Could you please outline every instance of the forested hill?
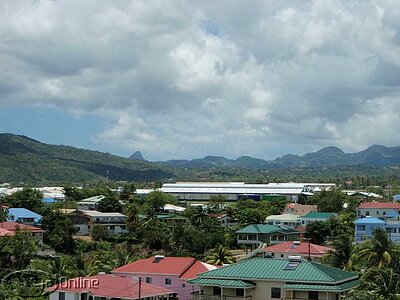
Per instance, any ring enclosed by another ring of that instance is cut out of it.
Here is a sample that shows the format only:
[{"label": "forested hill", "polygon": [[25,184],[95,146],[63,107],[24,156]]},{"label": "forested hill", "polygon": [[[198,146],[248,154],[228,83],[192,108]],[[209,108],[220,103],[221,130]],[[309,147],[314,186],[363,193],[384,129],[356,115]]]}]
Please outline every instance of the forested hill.
[{"label": "forested hill", "polygon": [[0,182],[46,183],[47,182],[64,184],[71,183],[87,182],[106,178],[108,173],[109,179],[114,180],[145,181],[151,181],[175,177],[174,173],[167,167],[155,163],[125,158],[100,152],[80,149],[68,146],[58,145],[51,145],[42,143],[24,136],[9,134],[0,134]]}]

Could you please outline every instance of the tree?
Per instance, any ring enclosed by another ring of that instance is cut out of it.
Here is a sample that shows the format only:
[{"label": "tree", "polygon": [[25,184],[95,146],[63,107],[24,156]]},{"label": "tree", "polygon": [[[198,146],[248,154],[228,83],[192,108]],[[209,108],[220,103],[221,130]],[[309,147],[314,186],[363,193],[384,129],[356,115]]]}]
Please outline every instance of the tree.
[{"label": "tree", "polygon": [[311,243],[317,244],[320,245],[324,243],[326,237],[331,235],[331,232],[328,221],[314,221],[314,222],[307,224],[306,229],[305,237],[310,238],[311,238]]},{"label": "tree", "polygon": [[364,289],[371,291],[382,297],[382,299],[393,300],[400,300],[400,280],[399,275],[394,272],[391,268],[369,268],[365,273],[362,279]]},{"label": "tree", "polygon": [[127,203],[125,209],[126,218],[126,222],[127,228],[130,233],[134,233],[139,226],[140,226],[139,215],[139,205],[135,203]]},{"label": "tree", "polygon": [[308,200],[309,204],[315,204],[318,206],[318,210],[322,212],[339,212],[343,210],[343,205],[347,202],[348,198],[345,193],[338,189],[332,190],[323,190],[320,192],[315,193],[312,197]]},{"label": "tree", "polygon": [[57,252],[68,253],[73,253],[75,249],[75,242],[72,236],[76,233],[76,229],[69,218],[64,214],[58,211],[52,211],[49,209],[44,212],[42,223],[42,227],[45,231],[44,236],[44,242],[54,248]]},{"label": "tree", "polygon": [[328,263],[334,267],[342,269],[349,269],[352,267],[349,263],[351,257],[353,253],[353,237],[354,236],[344,233],[335,237],[334,241],[330,244],[333,246],[334,250],[329,252],[327,256],[323,260]]},{"label": "tree", "polygon": [[37,242],[30,232],[17,230],[15,234],[11,236],[5,236],[0,239],[0,269],[2,270],[6,269],[11,270],[20,270],[24,269],[29,265],[30,261],[33,257],[37,249]]},{"label": "tree", "polygon": [[272,215],[278,215],[282,214],[285,209],[288,202],[285,197],[278,197],[268,201],[269,207],[269,213]]},{"label": "tree", "polygon": [[209,207],[212,211],[219,212],[223,209],[224,205],[227,200],[225,196],[221,195],[211,195],[209,201]]},{"label": "tree", "polygon": [[206,258],[206,262],[214,265],[221,266],[225,264],[231,264],[235,262],[235,260],[232,255],[232,254],[228,249],[221,245],[219,245],[211,251],[210,255]]},{"label": "tree", "polygon": [[131,197],[135,195],[136,189],[135,185],[132,183],[124,185],[122,191],[120,193],[120,199],[123,200],[127,200]]},{"label": "tree", "polygon": [[166,203],[172,204],[176,204],[177,202],[176,198],[171,195],[164,193],[160,191],[154,191],[146,195],[145,200],[146,210],[147,214],[151,217],[155,217],[156,214],[162,211]]},{"label": "tree", "polygon": [[169,248],[170,228],[163,222],[161,222],[156,219],[150,219],[148,224],[143,233],[143,241],[146,246],[150,249],[158,250],[165,249]]},{"label": "tree", "polygon": [[110,237],[110,233],[107,227],[103,225],[98,224],[94,224],[91,229],[91,237],[96,241],[103,241],[109,238]]},{"label": "tree", "polygon": [[358,265],[359,269],[363,266],[371,268],[371,267],[382,268],[389,267],[393,267],[397,270],[399,267],[400,247],[389,240],[389,239],[384,229],[379,228],[374,230],[372,239],[356,246],[354,250],[354,253],[351,258],[353,265]]},{"label": "tree", "polygon": [[43,201],[42,203],[43,197],[43,193],[36,189],[28,188],[24,188],[23,190],[16,192],[11,195],[4,197],[3,201],[11,207],[16,208],[25,208],[32,211],[40,213],[44,206]]},{"label": "tree", "polygon": [[122,206],[120,202],[116,199],[112,197],[106,197],[99,201],[97,208],[98,211],[103,212],[121,212],[122,210]]}]

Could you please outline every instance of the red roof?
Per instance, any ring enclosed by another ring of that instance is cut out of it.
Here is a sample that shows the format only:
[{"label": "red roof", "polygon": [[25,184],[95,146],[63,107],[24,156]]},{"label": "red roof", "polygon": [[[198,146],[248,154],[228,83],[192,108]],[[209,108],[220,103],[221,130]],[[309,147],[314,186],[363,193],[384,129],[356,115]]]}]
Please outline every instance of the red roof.
[{"label": "red roof", "polygon": [[[282,253],[287,253],[303,255],[308,255],[309,251],[309,243],[307,242],[302,242],[299,244],[289,241],[283,243],[263,248],[264,253],[265,252]],[[326,254],[328,251],[334,250],[332,248],[318,245],[310,243],[310,255],[317,256],[322,256]]]},{"label": "red roof", "polygon": [[13,235],[14,235],[14,232],[0,227],[0,236]]},{"label": "red roof", "polygon": [[112,273],[122,273],[145,274],[173,275],[187,279],[191,279],[196,277],[200,273],[205,272],[213,268],[213,266],[206,264],[200,262],[193,258],[185,257],[158,257],[154,256],[146,259],[141,259],[126,265],[113,270]]},{"label": "red roof", "polygon": [[198,274],[214,269],[215,269],[218,267],[208,264],[198,261],[196,261],[185,273],[180,276],[180,278],[187,279],[192,279],[196,278]]},{"label": "red roof", "polygon": [[0,228],[2,228],[11,231],[16,231],[18,227],[20,230],[24,230],[38,232],[43,232],[45,231],[40,228],[23,224],[15,222],[0,222]]},{"label": "red roof", "polygon": [[[116,298],[122,298],[137,299],[139,295],[139,281],[126,277],[107,274],[100,274],[95,276],[74,278],[62,283],[50,287],[49,290],[55,290],[59,291],[80,293],[85,292],[99,297]],[[153,297],[171,294],[175,292],[165,288],[142,282],[141,285],[141,298]]]},{"label": "red roof", "polygon": [[359,207],[359,208],[368,209],[395,209],[399,210],[400,208],[400,203],[390,203],[372,202],[365,202],[367,203],[362,203]]}]

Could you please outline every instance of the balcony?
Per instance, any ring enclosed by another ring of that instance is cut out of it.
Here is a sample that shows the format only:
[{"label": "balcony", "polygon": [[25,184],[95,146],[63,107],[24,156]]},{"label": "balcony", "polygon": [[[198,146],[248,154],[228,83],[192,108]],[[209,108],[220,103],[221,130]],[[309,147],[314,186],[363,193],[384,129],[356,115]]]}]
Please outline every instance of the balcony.
[{"label": "balcony", "polygon": [[192,300],[252,300],[252,296],[229,296],[211,295],[206,295],[196,294],[192,294]]}]

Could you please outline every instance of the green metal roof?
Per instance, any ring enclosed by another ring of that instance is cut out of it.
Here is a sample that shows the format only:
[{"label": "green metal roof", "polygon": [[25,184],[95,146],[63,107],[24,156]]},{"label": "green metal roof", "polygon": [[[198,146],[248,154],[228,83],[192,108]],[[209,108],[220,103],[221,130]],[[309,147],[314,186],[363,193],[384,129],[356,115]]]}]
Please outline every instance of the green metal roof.
[{"label": "green metal roof", "polygon": [[258,279],[263,280],[272,280],[289,282],[292,281],[302,283],[324,283],[335,284],[353,279],[358,279],[358,274],[357,273],[345,271],[313,262],[302,260],[296,268],[288,270],[289,269],[284,269],[287,265],[289,261],[288,259],[282,259],[254,258],[252,259],[244,260],[234,264],[224,267],[206,272],[199,275],[200,278],[215,278],[247,280],[254,280]]},{"label": "green metal roof", "polygon": [[294,233],[298,233],[298,231],[293,229],[287,228],[282,228],[274,225],[262,224],[252,224],[247,226],[236,231],[236,233],[241,234],[263,234],[284,233],[289,234]]},{"label": "green metal roof", "polygon": [[202,285],[202,286],[206,285],[217,286],[225,287],[246,288],[251,288],[255,286],[255,284],[247,282],[241,280],[237,280],[217,279],[197,278],[196,279],[188,280],[189,283],[193,284]]},{"label": "green metal roof", "polygon": [[340,292],[348,290],[354,288],[358,287],[360,284],[360,280],[357,279],[340,284],[334,285],[326,285],[298,284],[293,284],[289,283],[284,285],[282,289],[293,290],[304,290],[311,291],[309,290],[318,291],[335,291]]},{"label": "green metal roof", "polygon": [[328,219],[332,217],[337,217],[337,215],[336,213],[324,212],[311,212],[301,217],[304,218],[311,218],[324,219]]}]

